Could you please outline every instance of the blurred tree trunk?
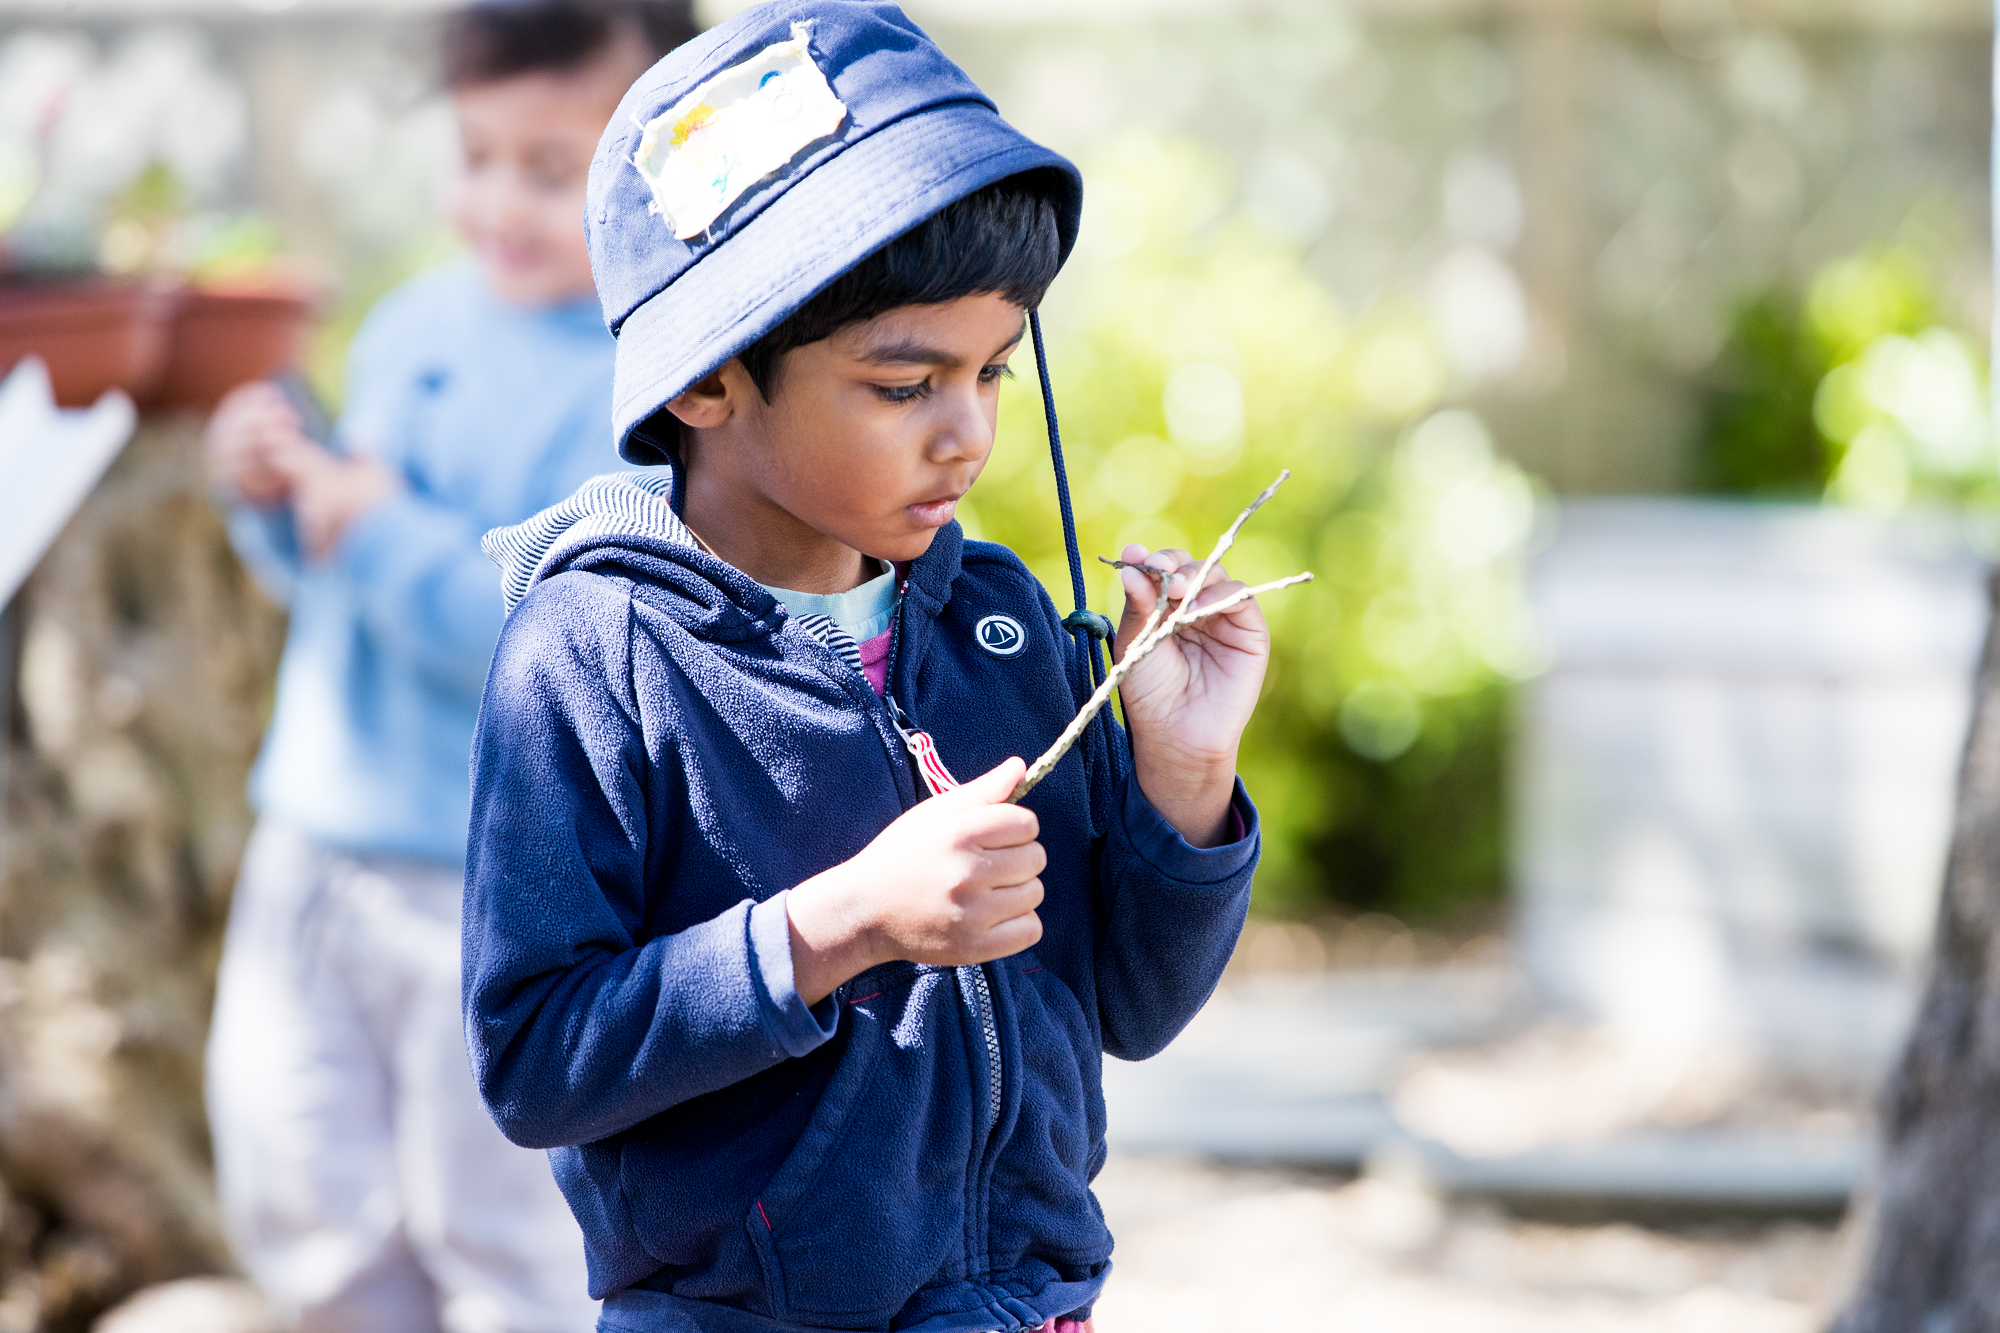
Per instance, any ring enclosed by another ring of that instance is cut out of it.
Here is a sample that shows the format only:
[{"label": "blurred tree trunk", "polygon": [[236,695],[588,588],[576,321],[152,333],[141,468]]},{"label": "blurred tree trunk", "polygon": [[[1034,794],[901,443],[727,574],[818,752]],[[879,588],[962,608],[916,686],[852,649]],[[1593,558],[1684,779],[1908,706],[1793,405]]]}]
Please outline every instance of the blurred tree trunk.
[{"label": "blurred tree trunk", "polygon": [[[1868,1203],[1855,1289],[1833,1327],[1836,1333],[1993,1333],[2000,1328],[2000,614],[1993,615],[1975,689],[1973,717],[1961,772],[1958,803],[1929,977],[1911,1037],[1883,1100],[1883,1155]],[[2000,613],[2000,573],[1988,588]]]},{"label": "blurred tree trunk", "polygon": [[240,572],[205,494],[194,422],[149,419],[38,568],[14,609],[0,851],[0,1333],[82,1330],[104,1308],[144,1283],[231,1266],[216,1217],[201,1089],[201,1060],[220,939],[237,860],[250,823],[243,783],[260,734],[283,621]]}]

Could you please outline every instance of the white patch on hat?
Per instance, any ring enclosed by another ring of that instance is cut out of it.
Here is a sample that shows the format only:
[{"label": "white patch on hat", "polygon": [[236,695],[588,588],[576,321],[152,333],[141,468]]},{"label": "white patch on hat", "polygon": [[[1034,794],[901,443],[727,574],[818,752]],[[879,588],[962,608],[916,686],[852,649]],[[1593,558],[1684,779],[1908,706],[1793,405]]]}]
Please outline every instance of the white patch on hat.
[{"label": "white patch on hat", "polygon": [[847,112],[808,51],[809,24],[793,24],[791,40],[772,45],[709,80],[643,126],[643,135],[632,162],[651,187],[654,209],[682,240],[700,235],[744,192],[788,163],[804,147],[837,131]]}]

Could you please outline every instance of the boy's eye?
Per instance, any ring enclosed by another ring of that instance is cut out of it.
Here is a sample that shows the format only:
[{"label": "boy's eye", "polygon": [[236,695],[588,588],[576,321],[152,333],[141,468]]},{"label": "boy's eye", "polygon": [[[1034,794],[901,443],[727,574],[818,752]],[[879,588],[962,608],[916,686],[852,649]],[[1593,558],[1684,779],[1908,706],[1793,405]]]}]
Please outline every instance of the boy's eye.
[{"label": "boy's eye", "polygon": [[980,381],[984,384],[996,383],[1002,380],[1010,380],[1014,378],[1012,370],[1006,363],[997,363],[983,367],[980,373]]},{"label": "boy's eye", "polygon": [[903,404],[918,400],[930,393],[930,384],[928,380],[912,385],[875,385],[876,392],[883,400],[892,404]]}]

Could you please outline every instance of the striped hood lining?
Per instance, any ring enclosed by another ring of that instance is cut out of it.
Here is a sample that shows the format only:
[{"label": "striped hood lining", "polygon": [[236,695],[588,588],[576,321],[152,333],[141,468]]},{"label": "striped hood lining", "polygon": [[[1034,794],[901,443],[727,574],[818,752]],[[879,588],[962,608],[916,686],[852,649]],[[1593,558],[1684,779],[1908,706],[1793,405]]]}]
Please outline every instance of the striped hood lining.
[{"label": "striped hood lining", "polygon": [[509,614],[541,578],[560,568],[571,552],[586,542],[631,535],[698,549],[691,533],[672,508],[673,470],[666,466],[606,474],[590,479],[566,499],[518,524],[491,530],[481,539],[481,551],[500,569],[505,606]]},{"label": "striped hood lining", "polygon": [[836,621],[825,615],[808,613],[792,616],[793,620],[822,643],[858,674],[865,674],[858,644]]},{"label": "striped hood lining", "polygon": [[[699,550],[697,541],[672,507],[673,468],[662,466],[600,475],[588,481],[566,499],[518,524],[491,530],[481,539],[481,551],[500,569],[505,606],[509,614],[539,580],[558,570],[581,545],[609,538],[639,537]],[[858,645],[834,620],[821,614],[801,614],[791,618],[857,673],[864,674]]]}]

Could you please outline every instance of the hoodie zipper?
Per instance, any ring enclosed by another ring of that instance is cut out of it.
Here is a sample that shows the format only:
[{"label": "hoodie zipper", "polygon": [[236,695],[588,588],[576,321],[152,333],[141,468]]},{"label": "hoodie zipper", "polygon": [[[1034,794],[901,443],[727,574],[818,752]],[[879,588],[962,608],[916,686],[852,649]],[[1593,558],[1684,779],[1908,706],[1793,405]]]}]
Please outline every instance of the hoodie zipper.
[{"label": "hoodie zipper", "polygon": [[[982,1039],[986,1058],[987,1095],[982,1122],[981,1143],[991,1139],[1004,1105],[1004,1063],[990,983],[983,965],[961,965],[954,969],[962,1000],[973,1016]],[[906,579],[899,588],[889,660],[885,665],[885,686],[882,696],[895,731],[904,744],[913,768],[933,796],[958,785],[938,756],[932,737],[918,728],[894,699],[893,680],[901,638],[903,599],[908,587]]]},{"label": "hoodie zipper", "polygon": [[976,1018],[985,1043],[988,1093],[983,1119],[982,1140],[989,1138],[997,1125],[1003,1105],[1003,1064],[993,1000],[987,976],[982,965],[964,965],[956,969],[962,997]]},{"label": "hoodie zipper", "polygon": [[[979,1182],[1004,1106],[1005,1071],[995,1003],[988,975],[982,965],[962,965],[953,969],[962,1004],[973,1019],[985,1052],[986,1096],[979,1113],[981,1131],[974,1141],[968,1166],[971,1176],[967,1183],[974,1196],[979,1193]],[[957,785],[937,755],[934,743],[896,704],[894,689],[903,635],[903,600],[910,586],[906,578],[898,587],[898,602],[892,619],[890,648],[885,667],[885,687],[876,704],[902,746],[911,777],[933,795]],[[968,1231],[964,1251],[967,1264],[975,1267],[984,1243]],[[880,736],[893,754],[896,744],[888,732]],[[983,1203],[974,1212],[983,1215]]]}]

